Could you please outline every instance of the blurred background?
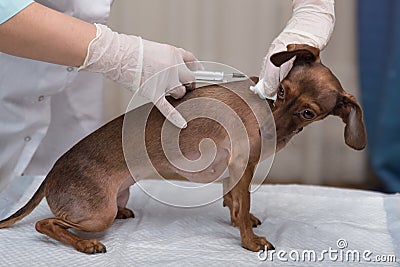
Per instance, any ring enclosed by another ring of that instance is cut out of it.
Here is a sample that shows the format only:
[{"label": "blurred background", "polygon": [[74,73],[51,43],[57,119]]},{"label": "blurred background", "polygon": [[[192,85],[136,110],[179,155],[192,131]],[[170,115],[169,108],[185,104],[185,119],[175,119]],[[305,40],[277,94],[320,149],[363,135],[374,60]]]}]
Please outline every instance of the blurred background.
[{"label": "blurred background", "polygon": [[[229,65],[249,75],[258,75],[261,68],[262,61],[272,40],[279,34],[291,16],[291,0],[149,0],[145,1],[133,0],[119,0],[114,2],[109,24],[113,30],[129,34],[139,35],[146,39],[167,43],[192,51],[201,60],[215,61]],[[355,151],[345,145],[343,137],[344,124],[336,117],[329,117],[324,121],[312,124],[290,142],[284,150],[277,154],[267,182],[282,183],[295,183],[330,185],[371,189],[377,185],[367,160],[366,151]],[[358,5],[356,0],[336,0],[336,25],[331,41],[322,54],[322,62],[334,72],[348,92],[357,96],[359,101],[363,103],[360,93],[358,46]],[[131,94],[108,80],[105,92],[106,117],[107,121],[124,112],[132,96]]]}]

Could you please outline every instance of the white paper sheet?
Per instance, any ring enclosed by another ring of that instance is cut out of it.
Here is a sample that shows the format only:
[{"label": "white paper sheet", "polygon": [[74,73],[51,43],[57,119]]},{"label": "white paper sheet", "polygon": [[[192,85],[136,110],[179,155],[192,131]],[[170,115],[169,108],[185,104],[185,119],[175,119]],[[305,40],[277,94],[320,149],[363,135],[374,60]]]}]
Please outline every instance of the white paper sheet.
[{"label": "white paper sheet", "polygon": [[[400,195],[387,195],[363,191],[294,185],[264,185],[252,195],[252,213],[262,221],[262,225],[254,230],[256,234],[266,236],[269,241],[275,245],[276,251],[265,260],[265,254],[248,251],[241,247],[239,230],[230,225],[229,209],[222,207],[222,200],[201,208],[176,208],[162,204],[152,199],[137,186],[131,187],[131,197],[127,206],[135,212],[135,219],[118,220],[104,233],[90,234],[82,233],[87,237],[96,237],[107,246],[107,253],[92,255],[83,254],[70,247],[36,232],[34,225],[37,220],[52,216],[45,200],[27,217],[9,228],[0,229],[0,266],[239,266],[248,266],[252,265],[267,266],[341,266],[345,265],[376,266],[377,262],[365,262],[369,259],[376,260],[376,256],[397,256],[397,263],[380,263],[379,266],[400,266]],[[11,213],[21,207],[32,195],[40,183],[40,179],[35,179],[29,191],[16,203],[9,207]],[[141,181],[156,190],[163,191],[163,181]],[[351,256],[345,256],[357,251],[361,257],[360,262],[353,262]],[[220,184],[216,184],[209,190],[222,191]],[[315,252],[316,257],[315,261],[308,256],[311,251]],[[330,248],[339,251],[331,256],[328,253]],[[365,260],[362,254],[366,251],[371,253]],[[174,191],[164,193],[173,196]],[[337,247],[341,246],[348,245],[341,250]],[[191,196],[174,195],[185,198]],[[4,201],[4,194],[0,201]]]}]

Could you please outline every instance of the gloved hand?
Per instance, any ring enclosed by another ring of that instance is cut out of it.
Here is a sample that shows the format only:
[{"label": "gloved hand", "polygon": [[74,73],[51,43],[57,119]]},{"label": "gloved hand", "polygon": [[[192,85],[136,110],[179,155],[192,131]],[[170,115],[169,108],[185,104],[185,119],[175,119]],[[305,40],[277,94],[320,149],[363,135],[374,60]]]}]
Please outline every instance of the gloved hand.
[{"label": "gloved hand", "polygon": [[335,21],[334,0],[292,0],[293,13],[291,18],[282,32],[272,43],[265,58],[260,76],[264,81],[263,85],[261,90],[257,92],[259,96],[265,99],[267,97],[272,99],[275,95],[280,81],[286,77],[293,65],[294,59],[290,60],[279,67],[274,66],[270,60],[271,55],[287,50],[287,45],[292,44],[306,44],[323,50],[329,41],[333,31]]},{"label": "gloved hand", "polygon": [[166,118],[180,128],[186,127],[186,122],[179,112],[165,99],[165,94],[169,94],[176,99],[183,97],[186,93],[186,89],[185,85],[189,85],[196,80],[193,71],[203,69],[202,65],[198,61],[193,54],[181,48],[177,48],[169,45],[143,40],[143,46],[144,50],[141,86],[139,90],[139,94],[144,97],[151,100]]},{"label": "gloved hand", "polygon": [[152,101],[165,117],[180,128],[186,127],[186,121],[174,107],[165,99],[165,95],[169,94],[175,98],[181,98],[186,92],[185,84],[189,84],[195,81],[195,77],[191,70],[197,70],[202,69],[202,65],[197,60],[192,53],[188,52],[183,49],[164,44],[143,40],[140,37],[121,34],[114,32],[105,25],[95,24],[97,29],[96,38],[91,41],[88,48],[88,53],[83,64],[78,70],[103,73],[108,78],[120,84],[124,87],[132,91],[137,91],[142,96]]}]

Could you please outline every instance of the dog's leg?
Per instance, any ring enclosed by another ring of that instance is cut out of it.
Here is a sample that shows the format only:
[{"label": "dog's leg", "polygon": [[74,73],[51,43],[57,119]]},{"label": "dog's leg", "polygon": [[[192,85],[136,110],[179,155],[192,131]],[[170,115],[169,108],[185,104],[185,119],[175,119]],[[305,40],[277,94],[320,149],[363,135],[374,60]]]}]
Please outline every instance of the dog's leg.
[{"label": "dog's leg", "polygon": [[[247,166],[243,174],[241,174],[243,168],[240,168],[240,164],[235,163],[229,166],[230,177],[237,177],[241,176],[240,179],[234,187],[232,188],[231,193],[232,205],[231,216],[236,225],[240,229],[240,233],[243,247],[252,251],[257,251],[262,250],[266,247],[270,250],[274,249],[273,245],[267,241],[265,237],[260,237],[254,234],[252,227],[253,223],[252,224],[250,213],[250,195],[249,188],[251,180],[253,176],[254,170],[254,166],[248,165]],[[234,181],[237,179],[233,179]]]},{"label": "dog's leg", "polygon": [[126,205],[128,201],[130,194],[129,187],[118,194],[117,201],[118,211],[116,217],[116,219],[122,219],[133,218],[135,217],[133,211],[129,209],[126,208]]},{"label": "dog's leg", "polygon": [[98,253],[106,253],[106,247],[102,243],[95,239],[83,239],[71,233],[66,229],[72,228],[80,230],[88,231],[93,232],[100,232],[105,230],[113,222],[114,218],[108,220],[104,220],[104,219],[100,221],[95,219],[87,220],[82,222],[78,225],[72,223],[58,218],[49,218],[36,222],[36,230],[41,233],[46,235],[59,241],[70,245],[77,249],[78,251],[91,254]]},{"label": "dog's leg", "polygon": [[92,196],[91,201],[83,201],[76,198],[71,201],[60,201],[59,195],[51,194],[47,195],[47,201],[55,217],[42,220],[36,223],[36,230],[41,233],[64,243],[72,246],[81,252],[88,253],[104,253],[106,250],[105,246],[96,239],[84,239],[68,231],[69,228],[75,229],[87,232],[103,232],[114,222],[117,212],[117,191],[113,197],[109,197],[100,194]]},{"label": "dog's leg", "polygon": [[[234,208],[233,203],[231,191],[227,191],[232,188],[230,184],[231,182],[229,177],[225,179],[223,181],[223,207],[227,206],[230,210],[231,217],[231,221],[232,225],[236,227],[237,225],[234,218],[233,213],[237,213],[237,211],[238,207],[236,205]],[[250,214],[250,220],[252,224],[252,227],[256,227],[259,225],[261,225],[261,221],[255,216],[251,213]]]}]

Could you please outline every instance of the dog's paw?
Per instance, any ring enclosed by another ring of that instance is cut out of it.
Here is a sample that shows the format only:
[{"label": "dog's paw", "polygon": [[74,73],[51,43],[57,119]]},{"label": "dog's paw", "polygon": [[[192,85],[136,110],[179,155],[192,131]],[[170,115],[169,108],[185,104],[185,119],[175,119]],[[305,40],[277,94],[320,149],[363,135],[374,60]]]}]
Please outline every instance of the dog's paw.
[{"label": "dog's paw", "polygon": [[261,221],[251,213],[250,214],[250,220],[252,224],[252,227],[258,227],[256,226],[261,225]]},{"label": "dog's paw", "polygon": [[83,239],[76,242],[76,249],[81,252],[89,254],[102,253],[106,253],[106,248],[102,243],[95,239]]},{"label": "dog's paw", "polygon": [[275,250],[274,246],[268,241],[267,241],[265,237],[261,237],[254,235],[252,236],[254,237],[247,239],[242,240],[242,247],[252,251],[257,252],[261,250],[265,250],[266,247],[267,249],[268,250]]},{"label": "dog's paw", "polygon": [[116,219],[122,219],[133,218],[135,217],[133,211],[129,209],[125,208],[120,209],[119,207],[116,217]]}]

